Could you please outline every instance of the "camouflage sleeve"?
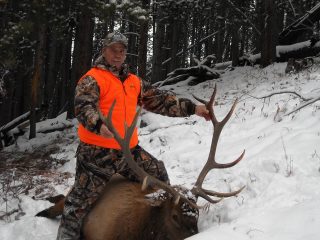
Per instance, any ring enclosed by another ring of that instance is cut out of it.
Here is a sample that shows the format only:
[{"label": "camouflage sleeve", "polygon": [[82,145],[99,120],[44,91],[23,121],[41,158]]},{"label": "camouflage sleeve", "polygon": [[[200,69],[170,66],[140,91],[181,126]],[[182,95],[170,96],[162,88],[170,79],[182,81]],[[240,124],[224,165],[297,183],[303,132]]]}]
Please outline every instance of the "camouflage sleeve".
[{"label": "camouflage sleeve", "polygon": [[75,92],[75,98],[74,102],[75,110],[75,115],[79,122],[87,129],[92,132],[99,133],[102,122],[100,119],[97,109],[98,101],[99,101],[100,93],[99,87],[95,79],[90,76],[86,76],[80,81],[76,87]]},{"label": "camouflage sleeve", "polygon": [[143,81],[142,86],[143,91],[140,97],[140,102],[144,109],[159,114],[172,117],[186,117],[191,115],[195,113],[195,104],[191,100],[184,98],[178,98],[173,92],[169,91],[160,90]]}]

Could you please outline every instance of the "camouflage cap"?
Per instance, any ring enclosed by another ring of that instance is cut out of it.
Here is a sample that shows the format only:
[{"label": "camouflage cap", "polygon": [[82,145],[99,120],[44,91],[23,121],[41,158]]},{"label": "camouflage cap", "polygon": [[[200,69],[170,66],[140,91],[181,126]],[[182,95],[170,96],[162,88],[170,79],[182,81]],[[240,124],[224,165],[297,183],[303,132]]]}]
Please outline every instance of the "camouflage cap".
[{"label": "camouflage cap", "polygon": [[115,31],[117,32],[108,33],[103,42],[103,46],[109,46],[115,43],[122,43],[127,49],[128,45],[128,40],[122,33]]}]

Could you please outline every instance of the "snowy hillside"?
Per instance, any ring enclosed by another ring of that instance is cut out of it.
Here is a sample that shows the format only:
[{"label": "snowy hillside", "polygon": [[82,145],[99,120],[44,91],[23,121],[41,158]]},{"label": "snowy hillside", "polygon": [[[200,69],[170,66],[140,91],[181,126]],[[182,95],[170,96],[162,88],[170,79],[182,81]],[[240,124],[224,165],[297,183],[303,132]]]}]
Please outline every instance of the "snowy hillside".
[{"label": "snowy hillside", "polygon": [[[316,65],[297,74],[284,74],[286,63],[280,63],[261,69],[257,67],[243,67],[226,71],[219,79],[202,83],[196,86],[189,86],[184,82],[161,88],[169,89],[184,97],[192,98],[191,93],[206,100],[211,96],[215,82],[218,89],[215,110],[218,119],[222,119],[228,111],[237,97],[239,102],[232,117],[222,132],[217,152],[217,162],[226,163],[236,159],[245,148],[246,153],[243,160],[231,169],[217,170],[211,171],[205,180],[204,187],[217,191],[226,192],[236,190],[245,185],[245,189],[236,197],[225,199],[221,202],[210,207],[209,211],[200,213],[199,225],[200,233],[189,240],[228,240],[232,239],[277,240],[319,240],[320,233],[320,101],[316,101],[297,111],[293,111],[306,102],[293,93],[276,94],[266,98],[257,98],[281,91],[293,91],[308,99],[320,98],[320,67]],[[207,158],[211,142],[212,124],[196,116],[188,118],[171,118],[143,112],[142,118],[148,125],[140,130],[140,145],[165,163],[172,183],[192,187]],[[19,206],[25,214],[18,217],[16,213],[8,217],[3,217],[0,221],[0,233],[1,239],[11,240],[26,239],[38,240],[43,239],[51,240],[55,239],[59,221],[33,217],[36,213],[51,204],[44,201],[31,199],[39,192],[32,188],[28,194],[20,194],[20,202],[14,198],[0,199],[0,209],[1,215]],[[75,160],[74,156],[77,144],[74,128],[62,133],[40,134],[34,141],[26,142],[27,136],[21,137],[16,145],[7,148],[6,151],[23,151],[27,149],[38,149],[43,143],[47,146],[53,142],[61,149],[51,157],[70,161],[58,168],[59,173],[68,172],[74,173]],[[63,181],[52,181],[52,193],[66,193],[73,180],[71,176],[67,174]],[[10,184],[19,184],[18,180]],[[201,198],[200,203],[206,203]],[[20,219],[14,221],[15,216]]]}]

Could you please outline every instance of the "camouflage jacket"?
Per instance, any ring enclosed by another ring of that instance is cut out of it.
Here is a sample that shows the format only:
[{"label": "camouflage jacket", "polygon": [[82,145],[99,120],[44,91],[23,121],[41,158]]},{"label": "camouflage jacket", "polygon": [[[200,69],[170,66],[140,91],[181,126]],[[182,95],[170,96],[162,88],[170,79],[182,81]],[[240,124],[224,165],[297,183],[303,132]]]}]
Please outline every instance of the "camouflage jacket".
[{"label": "camouflage jacket", "polygon": [[[160,90],[152,86],[146,82],[142,80],[142,90],[139,96],[138,103],[141,106],[145,109],[151,112],[167,116],[178,117],[184,117],[189,116],[195,113],[195,104],[188,99],[176,97],[173,92]],[[78,120],[84,127],[93,132],[99,133],[102,122],[97,111],[100,95],[99,87],[95,79],[91,76],[85,76],[78,84],[75,91],[75,114]],[[128,77],[128,67],[124,64],[121,71],[117,74],[111,66],[106,64],[100,59],[95,66],[112,72],[114,74],[123,82]]]}]

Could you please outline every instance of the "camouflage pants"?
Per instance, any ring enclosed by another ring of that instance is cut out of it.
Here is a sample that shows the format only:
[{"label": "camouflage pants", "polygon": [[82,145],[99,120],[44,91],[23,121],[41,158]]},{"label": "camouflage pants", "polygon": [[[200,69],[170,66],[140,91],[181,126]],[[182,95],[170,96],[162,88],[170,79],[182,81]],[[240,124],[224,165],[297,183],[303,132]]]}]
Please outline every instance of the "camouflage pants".
[{"label": "camouflage pants", "polygon": [[[105,185],[115,173],[117,173],[133,181],[138,181],[140,180],[124,161],[122,158],[122,153],[118,150],[102,148],[80,142],[77,152],[77,161],[75,181],[72,189],[67,196],[65,202],[64,211],[61,220],[58,232],[57,240],[78,239],[82,239],[81,232],[82,223],[85,216],[90,210],[100,195]],[[165,182],[169,182],[168,176],[163,162],[156,159],[142,148],[140,146],[136,146],[132,151],[134,159],[147,173]]]}]

